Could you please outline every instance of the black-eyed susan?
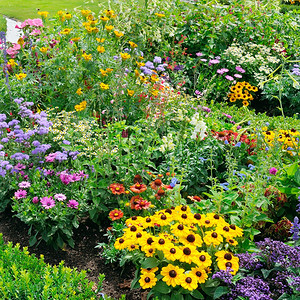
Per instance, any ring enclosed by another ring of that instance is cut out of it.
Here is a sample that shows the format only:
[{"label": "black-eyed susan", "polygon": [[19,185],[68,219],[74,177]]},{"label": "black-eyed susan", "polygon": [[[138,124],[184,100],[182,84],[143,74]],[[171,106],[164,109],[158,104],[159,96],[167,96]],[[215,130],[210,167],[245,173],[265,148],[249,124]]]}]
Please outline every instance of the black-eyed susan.
[{"label": "black-eyed susan", "polygon": [[230,228],[232,237],[242,237],[243,233],[243,230],[239,227],[234,224],[232,224],[228,227]]},{"label": "black-eyed susan", "polygon": [[124,237],[121,237],[119,238],[115,241],[114,246],[117,250],[121,250],[127,248],[128,242]]},{"label": "black-eyed susan", "polygon": [[193,274],[197,277],[198,283],[202,284],[203,283],[207,280],[208,276],[207,273],[204,268],[194,267],[195,268],[191,268],[191,270],[192,274]]},{"label": "black-eyed susan", "polygon": [[206,252],[204,251],[200,251],[202,252],[197,253],[197,255],[194,261],[194,262],[198,267],[203,269],[211,266],[212,262],[211,256]]},{"label": "black-eyed susan", "polygon": [[154,219],[155,223],[159,224],[161,226],[165,226],[170,224],[170,223],[173,219],[171,215],[163,213],[164,212],[159,212],[155,214]]},{"label": "black-eyed susan", "polygon": [[238,245],[238,242],[232,238],[227,238],[226,241],[227,242],[232,246],[234,246]]},{"label": "black-eyed susan", "polygon": [[239,269],[239,265],[238,261],[234,260],[229,261],[223,260],[219,260],[217,263],[218,266],[220,270],[227,270],[227,268],[230,268],[232,271],[229,272],[233,275],[235,275]]},{"label": "black-eyed susan", "polygon": [[223,237],[221,233],[219,231],[215,231],[212,230],[205,232],[205,235],[203,239],[205,244],[209,246],[210,245],[216,246],[220,245],[223,241]]},{"label": "black-eyed susan", "polygon": [[47,18],[49,13],[50,12],[44,11],[38,11],[38,14],[43,18]]},{"label": "black-eyed susan", "polygon": [[217,261],[229,261],[233,262],[234,261],[238,263],[239,262],[239,258],[233,255],[234,254],[228,251],[222,250],[215,253],[216,258],[217,256]]},{"label": "black-eyed susan", "polygon": [[139,47],[138,46],[136,43],[129,41],[129,44],[132,49]]},{"label": "black-eyed susan", "polygon": [[26,78],[27,74],[25,73],[18,73],[20,74],[15,74],[16,78],[21,81],[25,78]]},{"label": "black-eyed susan", "polygon": [[190,232],[186,235],[184,235],[179,238],[179,241],[184,244],[187,245],[192,245],[196,247],[201,247],[203,243],[202,239],[200,235],[193,232]]},{"label": "black-eyed susan", "polygon": [[157,267],[153,267],[155,268],[141,268],[141,274],[145,274],[154,273],[160,269]]},{"label": "black-eyed susan", "polygon": [[181,246],[180,248],[182,252],[182,255],[180,259],[181,262],[185,262],[189,264],[196,260],[199,252],[197,250],[195,246],[191,245],[184,245],[186,246]]},{"label": "black-eyed susan", "polygon": [[146,289],[151,288],[156,285],[156,283],[158,279],[156,278],[154,273],[147,273],[143,274],[142,274],[139,281],[140,285],[143,288],[141,289]]},{"label": "black-eyed susan", "polygon": [[203,219],[201,214],[197,213],[196,212],[193,216],[193,223],[197,224],[197,225],[201,226],[202,224]]},{"label": "black-eyed susan", "polygon": [[82,16],[86,17],[92,12],[89,10],[81,10],[81,12]]},{"label": "black-eyed susan", "polygon": [[155,222],[154,223],[154,219],[153,216],[151,216],[143,218],[141,222],[141,226],[145,228],[152,227],[153,227]]},{"label": "black-eyed susan", "polygon": [[122,60],[126,60],[132,57],[131,56],[129,53],[120,53],[120,55],[122,59]]},{"label": "black-eyed susan", "polygon": [[189,230],[188,226],[184,225],[180,223],[174,223],[176,224],[171,225],[171,231],[174,235],[179,237],[188,235],[190,231]]},{"label": "black-eyed susan", "polygon": [[46,54],[48,50],[48,47],[41,47],[40,50],[43,54]]},{"label": "black-eyed susan", "polygon": [[101,16],[99,19],[104,22],[110,21],[108,20],[110,19],[106,16]]},{"label": "black-eyed susan", "polygon": [[182,250],[178,247],[173,244],[170,244],[169,242],[168,247],[166,247],[162,250],[166,259],[169,260],[173,261],[178,260],[183,256]]},{"label": "black-eyed susan", "polygon": [[198,278],[192,273],[190,272],[186,274],[183,274],[181,282],[181,286],[185,289],[191,291],[197,289],[198,285]]},{"label": "black-eyed susan", "polygon": [[246,100],[245,100],[242,102],[244,107],[245,107],[249,106],[249,102]]},{"label": "black-eyed susan", "polygon": [[92,60],[92,54],[83,53],[82,56],[83,57],[85,61],[89,61]]},{"label": "black-eyed susan", "polygon": [[114,33],[116,37],[116,38],[120,38],[125,35],[121,32],[115,30]]},{"label": "black-eyed susan", "polygon": [[105,28],[109,33],[114,27],[113,25],[106,25]]},{"label": "black-eyed susan", "polygon": [[160,274],[163,276],[162,280],[166,282],[167,285],[175,287],[176,285],[180,285],[180,284],[182,280],[182,276],[185,270],[177,266],[171,265],[173,264],[169,264],[165,267],[163,267]]},{"label": "black-eyed susan", "polygon": [[104,53],[105,52],[105,48],[104,47],[99,45],[97,48],[98,53]]},{"label": "black-eyed susan", "polygon": [[70,34],[70,32],[74,29],[72,28],[66,28],[60,32],[61,34],[66,35]]}]

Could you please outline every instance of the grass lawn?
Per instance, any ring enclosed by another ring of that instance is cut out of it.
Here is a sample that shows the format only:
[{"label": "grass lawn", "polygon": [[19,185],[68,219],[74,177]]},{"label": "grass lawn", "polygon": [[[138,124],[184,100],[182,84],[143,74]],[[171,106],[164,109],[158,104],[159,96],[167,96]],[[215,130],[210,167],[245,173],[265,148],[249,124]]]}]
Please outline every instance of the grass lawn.
[{"label": "grass lawn", "polygon": [[95,0],[91,1],[85,0],[48,0],[50,1],[42,0],[0,0],[0,13],[9,17],[23,21],[29,18],[37,18],[41,17],[37,13],[38,9],[42,11],[48,11],[50,17],[55,14],[58,10],[62,10],[66,9],[71,12],[74,8],[83,9],[89,8],[93,11],[97,12],[99,8],[97,3],[107,3],[107,0]]},{"label": "grass lawn", "polygon": [[1,15],[0,16],[0,31],[6,31],[6,22],[5,18]]}]

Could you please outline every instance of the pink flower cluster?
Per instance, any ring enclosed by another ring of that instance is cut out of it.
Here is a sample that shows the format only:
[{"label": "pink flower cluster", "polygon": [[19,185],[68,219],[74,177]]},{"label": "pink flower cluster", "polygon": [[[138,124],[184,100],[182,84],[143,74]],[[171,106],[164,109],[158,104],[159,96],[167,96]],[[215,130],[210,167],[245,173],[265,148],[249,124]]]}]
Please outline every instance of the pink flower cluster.
[{"label": "pink flower cluster", "polygon": [[38,19],[28,19],[24,21],[24,22],[20,24],[22,25],[16,25],[15,28],[20,29],[22,29],[26,27],[26,26],[43,27],[44,27],[43,22],[42,20],[37,18]]},{"label": "pink flower cluster", "polygon": [[8,48],[6,52],[11,58],[15,58],[21,48],[21,46],[17,43],[15,43],[12,47]]},{"label": "pink flower cluster", "polygon": [[71,174],[66,171],[63,171],[58,174],[59,175],[62,182],[63,183],[66,185],[72,182],[80,181],[81,180],[88,177],[89,176],[83,173],[85,172],[81,171],[79,173],[75,173]]}]

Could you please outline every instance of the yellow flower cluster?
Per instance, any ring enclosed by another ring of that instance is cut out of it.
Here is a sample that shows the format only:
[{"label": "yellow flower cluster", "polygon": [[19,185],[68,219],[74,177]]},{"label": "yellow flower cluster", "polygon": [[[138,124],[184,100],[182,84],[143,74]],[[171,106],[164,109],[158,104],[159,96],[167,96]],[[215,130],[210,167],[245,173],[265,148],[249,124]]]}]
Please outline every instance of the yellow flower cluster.
[{"label": "yellow flower cluster", "polygon": [[25,78],[26,78],[27,74],[23,73],[18,73],[20,74],[15,74],[16,78],[21,81],[22,80]]},{"label": "yellow flower cluster", "polygon": [[127,227],[123,236],[117,239],[114,245],[116,249],[120,250],[125,249],[129,251],[141,251],[147,257],[164,257],[168,264],[166,267],[150,269],[142,269],[139,282],[142,288],[146,289],[155,286],[158,279],[155,273],[159,271],[167,285],[172,286],[180,285],[185,289],[191,291],[197,289],[199,283],[204,283],[208,277],[209,270],[215,265],[221,270],[226,270],[230,268],[232,274],[236,274],[239,268],[239,259],[232,254],[229,250],[219,250],[227,244],[226,249],[230,246],[234,246],[238,244],[235,238],[243,235],[242,229],[234,225],[228,224],[223,218],[216,214],[212,213],[204,214],[196,213],[192,213],[188,206],[177,206],[170,209],[165,209],[157,212],[152,216],[146,217],[134,216],[126,220]]},{"label": "yellow flower cluster", "polygon": [[230,91],[232,92],[227,95],[231,103],[232,102],[236,102],[236,100],[242,100],[243,102],[243,106],[247,106],[249,105],[249,101],[247,100],[253,100],[253,95],[249,92],[257,92],[258,90],[258,88],[254,86],[252,86],[247,82],[243,81],[245,82],[238,82],[233,86],[230,89]]},{"label": "yellow flower cluster", "polygon": [[86,101],[82,101],[79,105],[75,105],[75,107],[74,107],[76,111],[82,111],[86,108],[87,102]]},{"label": "yellow flower cluster", "polygon": [[287,130],[281,130],[277,131],[267,130],[267,128],[262,128],[264,129],[263,134],[265,141],[269,146],[273,147],[276,143],[280,143],[283,150],[287,151],[290,155],[296,155],[296,154],[300,155],[300,132],[295,129]]},{"label": "yellow flower cluster", "polygon": [[64,22],[65,20],[69,20],[73,17],[72,16],[70,13],[62,11],[63,10],[58,11],[57,13],[61,22]]},{"label": "yellow flower cluster", "polygon": [[38,13],[41,17],[46,18],[47,18],[47,17],[49,13],[50,12],[44,11],[38,11]]}]

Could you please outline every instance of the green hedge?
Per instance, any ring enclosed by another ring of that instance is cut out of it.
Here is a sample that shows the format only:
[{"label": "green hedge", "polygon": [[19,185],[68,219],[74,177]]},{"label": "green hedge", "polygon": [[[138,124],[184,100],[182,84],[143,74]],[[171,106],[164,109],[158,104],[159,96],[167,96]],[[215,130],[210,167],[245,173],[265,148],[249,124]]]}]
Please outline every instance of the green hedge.
[{"label": "green hedge", "polygon": [[11,242],[4,244],[1,233],[0,236],[0,299],[26,299],[30,300],[35,299],[43,300],[50,299],[61,300],[70,299],[98,299],[97,293],[104,279],[104,275],[99,276],[98,290],[94,291],[92,289],[94,282],[90,282],[86,277],[86,271],[79,272],[75,269],[72,269],[64,266],[62,261],[58,266],[51,266],[45,263],[42,254],[40,260],[33,255],[29,255],[26,247],[21,250],[19,244],[13,246]]}]

